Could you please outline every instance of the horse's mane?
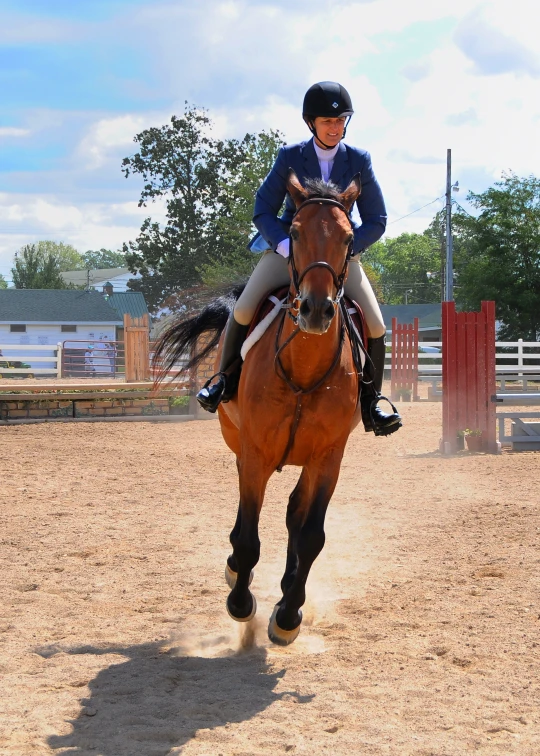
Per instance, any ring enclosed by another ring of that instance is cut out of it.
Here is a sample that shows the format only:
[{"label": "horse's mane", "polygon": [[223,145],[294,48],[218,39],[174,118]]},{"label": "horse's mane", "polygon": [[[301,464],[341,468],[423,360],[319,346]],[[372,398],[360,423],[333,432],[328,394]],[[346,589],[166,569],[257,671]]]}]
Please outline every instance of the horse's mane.
[{"label": "horse's mane", "polygon": [[314,179],[310,178],[305,181],[305,190],[307,191],[308,195],[307,199],[319,198],[324,199],[332,199],[338,201],[341,195],[341,192],[338,186],[331,181],[325,181],[322,179],[316,178]]}]

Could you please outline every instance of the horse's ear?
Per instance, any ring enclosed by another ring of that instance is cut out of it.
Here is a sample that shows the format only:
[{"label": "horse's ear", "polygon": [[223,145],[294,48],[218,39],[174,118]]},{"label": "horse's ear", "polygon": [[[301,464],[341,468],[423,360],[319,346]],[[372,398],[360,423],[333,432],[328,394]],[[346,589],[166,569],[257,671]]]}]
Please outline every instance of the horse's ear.
[{"label": "horse's ear", "polygon": [[340,198],[340,201],[346,209],[348,213],[361,193],[361,186],[360,173],[357,173],[353,178],[347,188],[342,194]]},{"label": "horse's ear", "polygon": [[292,168],[289,168],[287,179],[287,190],[292,198],[297,208],[307,199],[307,193],[300,183],[296,174]]}]

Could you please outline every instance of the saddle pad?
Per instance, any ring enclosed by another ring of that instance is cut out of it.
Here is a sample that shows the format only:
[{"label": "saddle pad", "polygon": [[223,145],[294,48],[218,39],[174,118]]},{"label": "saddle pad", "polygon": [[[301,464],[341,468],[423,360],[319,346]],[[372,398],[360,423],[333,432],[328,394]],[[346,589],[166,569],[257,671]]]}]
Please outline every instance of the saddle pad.
[{"label": "saddle pad", "polygon": [[241,354],[242,360],[245,360],[246,356],[250,349],[262,336],[273,321],[280,311],[287,297],[288,287],[281,287],[272,292],[260,302],[250,326],[248,333],[241,350]]}]

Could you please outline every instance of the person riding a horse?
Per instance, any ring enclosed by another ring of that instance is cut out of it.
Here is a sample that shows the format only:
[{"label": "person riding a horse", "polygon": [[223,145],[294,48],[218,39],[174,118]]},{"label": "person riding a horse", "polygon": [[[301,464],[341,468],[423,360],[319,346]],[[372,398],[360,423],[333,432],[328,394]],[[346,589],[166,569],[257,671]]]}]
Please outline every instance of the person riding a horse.
[{"label": "person riding a horse", "polygon": [[[362,224],[350,219],[354,237],[348,275],[345,285],[345,294],[363,309],[368,334],[367,353],[370,363],[369,376],[364,376],[360,398],[363,424],[366,432],[373,432],[377,435],[389,435],[402,427],[401,416],[395,411],[387,415],[379,406],[384,372],[386,327],[374,293],[360,262],[360,253],[383,236],[386,225],[386,210],[381,190],[373,171],[369,153],[344,143],[346,128],[354,112],[350,95],[342,85],[336,82],[324,81],[315,84],[308,89],[303,102],[303,118],[313,135],[310,140],[281,148],[273,167],[257,192],[253,221],[259,233],[248,245],[253,252],[262,252],[262,256],[238,300],[227,325],[221,358],[219,378],[214,384],[204,388],[196,395],[199,403],[206,411],[215,412],[220,402],[229,401],[236,394],[239,371],[231,368],[240,361],[240,351],[260,301],[273,290],[289,284],[290,278],[288,267],[290,243],[289,230],[296,208],[287,190],[287,180],[291,167],[302,184],[311,179],[321,179],[334,185],[342,192],[353,178],[358,174],[361,181],[361,192],[356,202]],[[285,198],[286,203],[283,215],[277,217]]]}]

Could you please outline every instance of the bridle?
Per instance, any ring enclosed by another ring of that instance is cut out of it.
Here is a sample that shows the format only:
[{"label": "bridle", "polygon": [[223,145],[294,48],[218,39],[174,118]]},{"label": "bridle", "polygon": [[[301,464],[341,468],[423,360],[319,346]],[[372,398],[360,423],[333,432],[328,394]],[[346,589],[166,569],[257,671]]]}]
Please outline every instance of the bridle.
[{"label": "bridle", "polygon": [[[342,270],[338,275],[333,267],[327,261],[316,261],[310,264],[299,274],[295,264],[293,238],[290,233],[289,258],[289,263],[291,267],[291,283],[295,290],[290,292],[293,296],[292,302],[288,307],[288,313],[294,324],[298,326],[298,314],[302,299],[300,293],[300,286],[306,274],[311,270],[318,267],[328,270],[332,276],[336,290],[336,294],[332,302],[335,311],[344,294],[344,285],[349,263],[353,253],[353,239],[350,240]],[[336,200],[328,198],[311,197],[299,205],[291,221],[291,225],[302,209],[309,204],[327,205],[336,206],[344,212],[351,227],[348,213],[344,205]]]},{"label": "bridle", "polygon": [[[296,328],[284,342],[280,344],[284,321],[284,314],[280,320],[276,334],[275,355],[274,361],[276,372],[293,392],[296,398],[296,407],[289,434],[288,443],[276,470],[281,471],[293,446],[294,440],[300,421],[302,406],[302,398],[313,393],[325,383],[337,365],[341,358],[346,332],[350,333],[350,317],[342,300],[344,291],[344,284],[353,248],[353,239],[349,244],[342,270],[338,275],[333,267],[325,261],[316,261],[310,264],[299,274],[295,263],[292,237],[290,234],[289,261],[291,268],[291,282],[294,291],[290,290],[289,296],[293,296],[292,302],[284,306],[293,322]],[[339,343],[333,360],[329,368],[321,378],[305,390],[293,382],[286,372],[281,360],[281,353],[301,331],[298,325],[298,317],[301,301],[300,286],[306,274],[316,267],[324,268],[331,273],[336,290],[336,294],[332,302],[335,311],[341,302],[344,317],[341,322]],[[302,209],[309,204],[331,205],[340,208],[345,214],[350,223],[348,212],[342,203],[330,198],[311,197],[299,205],[290,225]]]}]

